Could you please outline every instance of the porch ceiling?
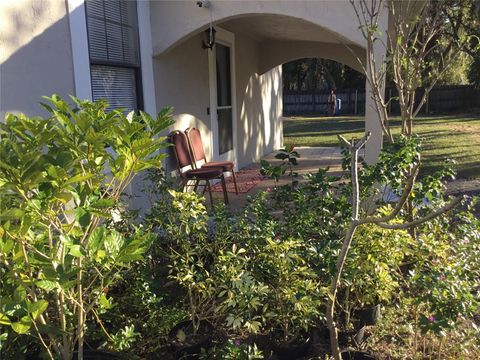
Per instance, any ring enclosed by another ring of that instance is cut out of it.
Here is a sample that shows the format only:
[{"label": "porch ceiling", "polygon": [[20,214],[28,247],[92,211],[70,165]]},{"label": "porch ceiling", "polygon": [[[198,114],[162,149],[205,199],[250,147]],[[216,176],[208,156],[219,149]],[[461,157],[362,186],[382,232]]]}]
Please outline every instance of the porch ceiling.
[{"label": "porch ceiling", "polygon": [[310,22],[301,19],[277,15],[259,15],[257,16],[252,16],[232,19],[218,24],[223,28],[234,33],[247,36],[259,42],[273,40],[310,41],[325,43],[335,43],[352,44],[346,38],[342,39],[336,34]]}]

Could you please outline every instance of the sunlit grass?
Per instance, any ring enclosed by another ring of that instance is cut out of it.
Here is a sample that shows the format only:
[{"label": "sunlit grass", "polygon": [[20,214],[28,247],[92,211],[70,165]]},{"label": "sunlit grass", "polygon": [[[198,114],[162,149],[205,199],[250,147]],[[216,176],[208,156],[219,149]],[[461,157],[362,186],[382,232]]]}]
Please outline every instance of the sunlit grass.
[{"label": "sunlit grass", "polygon": [[[472,178],[480,178],[480,114],[463,114],[431,117],[420,117],[415,120],[414,130],[423,140],[423,150],[422,155],[424,160],[423,173],[430,173],[442,167],[446,159],[453,159],[456,163],[455,167],[458,172],[458,177],[467,179]],[[361,137],[364,131],[364,121],[363,117],[347,116],[339,117],[296,117],[286,118],[284,122],[284,144],[294,144],[298,146],[339,146],[337,135],[341,134],[348,139],[354,137]],[[400,134],[400,122],[398,117],[393,117],[391,123],[394,134]]]}]

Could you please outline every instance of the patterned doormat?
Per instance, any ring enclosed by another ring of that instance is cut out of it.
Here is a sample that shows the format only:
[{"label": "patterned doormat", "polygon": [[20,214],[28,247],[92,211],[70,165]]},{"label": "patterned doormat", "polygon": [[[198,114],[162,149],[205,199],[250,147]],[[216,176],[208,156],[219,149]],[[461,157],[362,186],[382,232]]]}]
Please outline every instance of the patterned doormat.
[{"label": "patterned doormat", "polygon": [[[246,193],[254,187],[265,178],[260,172],[260,169],[256,168],[252,169],[245,168],[236,172],[236,177],[238,189],[238,193]],[[235,193],[235,188],[233,180],[233,176],[226,177],[227,192],[231,193]],[[213,192],[222,192],[221,182],[219,182],[213,186],[212,189]]]}]

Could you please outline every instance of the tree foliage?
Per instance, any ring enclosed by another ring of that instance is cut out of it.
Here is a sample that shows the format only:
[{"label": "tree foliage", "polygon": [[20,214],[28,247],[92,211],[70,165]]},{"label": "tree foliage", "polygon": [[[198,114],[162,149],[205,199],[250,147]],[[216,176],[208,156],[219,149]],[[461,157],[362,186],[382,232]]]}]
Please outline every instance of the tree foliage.
[{"label": "tree foliage", "polygon": [[290,62],[283,65],[283,85],[285,90],[304,90],[309,91],[324,90],[340,88],[357,88],[364,87],[365,83],[365,76],[357,71],[345,65],[332,60],[317,58],[309,58],[305,59],[301,59]]},{"label": "tree foliage", "polygon": [[1,325],[10,326],[9,336],[28,334],[38,339],[49,358],[71,359],[77,350],[79,359],[83,359],[83,343],[87,317],[98,319],[98,310],[109,306],[105,292],[117,278],[117,272],[128,266],[131,261],[140,259],[153,239],[152,235],[138,227],[128,236],[108,226],[106,220],[118,214],[122,196],[135,175],[143,170],[160,166],[165,155],[157,151],[166,146],[163,138],[158,134],[171,124],[170,109],[165,109],[155,118],[145,113],[125,115],[121,110],[106,112],[108,105],[105,101],[82,101],[72,97],[75,108],[54,94],[44,106],[52,115],[46,118],[7,114],[5,123],[0,124],[0,226],[0,259],[3,270],[0,274],[1,293],[0,310]]}]

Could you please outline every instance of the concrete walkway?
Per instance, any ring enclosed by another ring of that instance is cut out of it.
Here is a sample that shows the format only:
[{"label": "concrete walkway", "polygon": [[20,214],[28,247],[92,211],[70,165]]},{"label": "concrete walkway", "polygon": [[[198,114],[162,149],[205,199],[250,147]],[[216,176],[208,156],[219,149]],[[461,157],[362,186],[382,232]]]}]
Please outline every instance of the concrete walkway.
[{"label": "concrete walkway", "polygon": [[[324,168],[329,167],[329,174],[334,175],[340,175],[341,171],[341,161],[342,157],[340,148],[328,147],[296,147],[295,149],[300,155],[298,161],[298,165],[294,167],[294,171],[299,173],[298,181],[305,181],[302,176],[309,173],[316,173],[319,168]],[[233,211],[241,209],[247,202],[247,198],[260,192],[265,191],[269,188],[273,188],[275,184],[274,180],[266,178],[246,193],[241,193],[237,195],[234,193],[228,193],[229,201],[228,208]],[[272,164],[279,164],[283,161],[274,158],[277,152],[272,152],[263,158]],[[223,202],[223,194],[220,192],[213,192],[214,202]],[[284,175],[280,180],[278,184],[279,186],[287,184],[291,181],[288,175]],[[261,168],[260,164],[256,163],[247,167],[249,168]]]}]

